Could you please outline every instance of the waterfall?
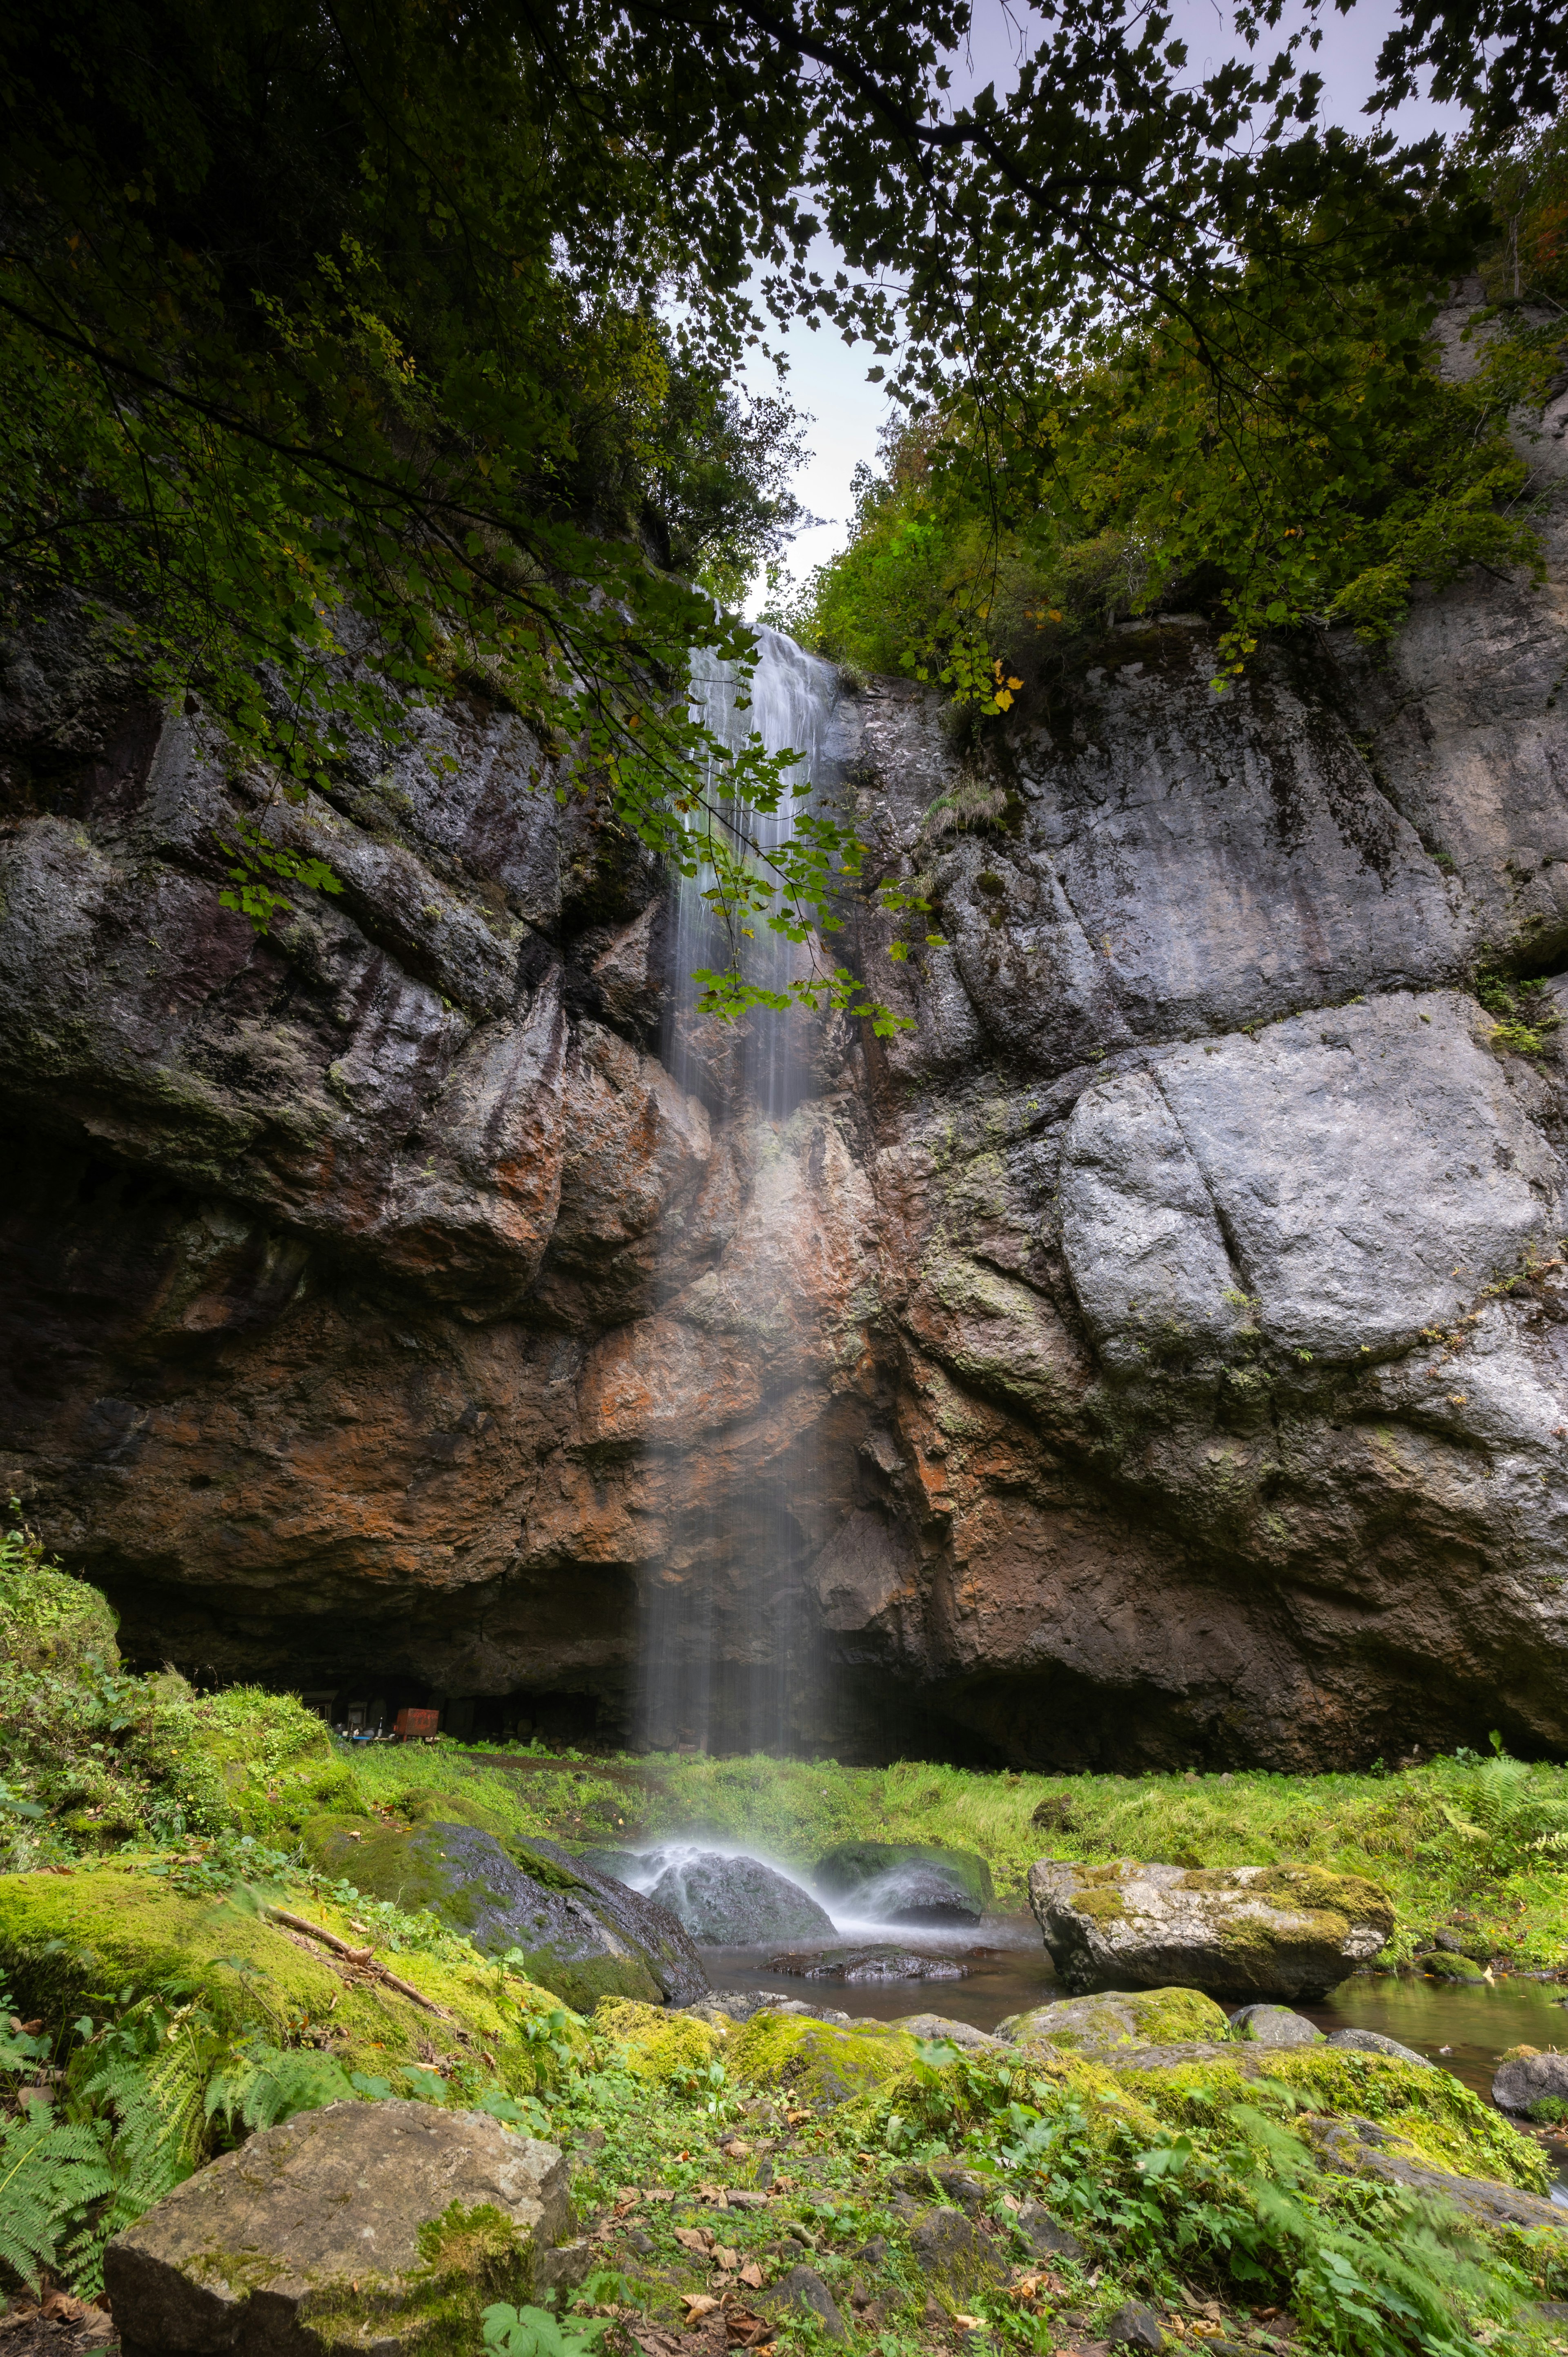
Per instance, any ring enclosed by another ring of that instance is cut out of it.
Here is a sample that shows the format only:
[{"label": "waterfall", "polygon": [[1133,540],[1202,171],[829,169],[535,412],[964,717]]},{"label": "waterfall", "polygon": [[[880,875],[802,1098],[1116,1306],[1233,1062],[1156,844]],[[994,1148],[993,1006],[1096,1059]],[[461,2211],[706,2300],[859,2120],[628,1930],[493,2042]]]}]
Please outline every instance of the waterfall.
[{"label": "waterfall", "polygon": [[[799,1577],[805,1544],[789,1500],[811,1492],[815,1475],[815,1445],[810,1427],[779,1442],[734,1437],[741,1476],[705,1482],[699,1452],[719,1448],[725,1437],[698,1433],[670,1471],[666,1545],[645,1587],[639,1652],[638,1738],[648,1749],[791,1749],[813,1624],[805,1612]],[[757,1008],[732,1026],[699,1014],[694,970],[727,966],[735,949],[703,895],[706,874],[679,883],[662,1056],[673,1077],[724,1121],[752,1176],[790,1150],[792,1116],[810,1091],[813,1017]],[[801,757],[788,777],[822,792],[838,782],[833,714],[842,692],[837,671],[779,632],[761,626],[748,709],[737,710],[736,667],[706,654],[693,661],[692,708],[721,743],[737,752],[755,736],[770,753],[791,748]],[[747,1317],[761,1333],[789,1323],[786,1253],[744,1269]],[[756,920],[754,938],[742,943],[747,978],[777,990],[805,969],[808,952]],[[749,833],[766,853],[789,838],[800,807],[787,792],[774,816],[746,815]],[[702,1336],[718,1374],[733,1338],[722,1329]],[[679,1318],[682,1303],[672,1278],[671,1313]]]}]

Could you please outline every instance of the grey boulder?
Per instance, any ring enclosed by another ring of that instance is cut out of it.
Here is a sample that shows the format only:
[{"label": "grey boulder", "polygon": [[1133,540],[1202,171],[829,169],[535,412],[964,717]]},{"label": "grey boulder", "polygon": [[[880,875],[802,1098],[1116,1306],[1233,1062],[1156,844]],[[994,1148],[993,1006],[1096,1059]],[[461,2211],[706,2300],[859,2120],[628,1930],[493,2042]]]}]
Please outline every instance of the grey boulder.
[{"label": "grey boulder", "polygon": [[1142,1988],[1176,1985],[1285,1999],[1321,1996],[1381,1949],[1393,1927],[1392,1910],[1385,1895],[1361,1878],[1280,1867],[1190,1870],[1175,1865],[1123,1862],[1099,1867],[1042,1860],[1029,1871],[1029,1899],[1063,1986],[1075,1992],[1105,1986]]},{"label": "grey boulder", "polygon": [[766,2307],[797,2310],[812,2319],[831,2340],[844,2341],[849,2337],[842,2313],[822,2276],[811,2267],[801,2265],[790,2268],[769,2290],[765,2303]]},{"label": "grey boulder", "polygon": [[667,2005],[680,2007],[698,2002],[712,1993],[708,1975],[685,1927],[668,1908],[585,1857],[575,1857],[544,1836],[530,1836],[521,1852],[572,1878],[596,1913],[623,1941],[639,1950]]},{"label": "grey boulder", "polygon": [[1147,2352],[1162,2352],[1167,2347],[1167,2338],[1153,2311],[1142,2303],[1128,2302],[1115,2312],[1104,2328],[1105,2341],[1109,2350],[1130,2349]]},{"label": "grey boulder", "polygon": [[925,2042],[944,2041],[965,2050],[1003,2051],[1007,2041],[971,2024],[928,2011],[893,2018],[891,2025]]},{"label": "grey boulder", "polygon": [[1087,2255],[1083,2245],[1075,2235],[1060,2225],[1042,2203],[1032,2200],[1024,2201],[1015,2216],[1015,2230],[1022,2238],[1032,2259],[1044,2264],[1053,2259],[1064,2259],[1074,2264],[1085,2263]]},{"label": "grey boulder", "polygon": [[[481,2307],[499,2298],[525,2302],[547,2278],[546,2254],[574,2229],[567,2164],[558,2148],[521,2135],[488,2115],[392,2100],[377,2103],[339,2102],[262,2132],[189,2178],[106,2247],[104,2284],[127,2357],[309,2357],[311,2353],[371,2348],[389,2357],[424,2346],[435,2302],[467,2297],[477,2338]],[[498,2212],[499,2220],[487,2233],[448,2232],[447,2266],[442,2270],[443,2218],[454,2207]]]},{"label": "grey boulder", "polygon": [[1345,2050],[1384,2054],[1426,2068],[1439,2067],[1429,2058],[1385,2034],[1359,2028],[1347,2028],[1330,2033],[1325,2042],[1330,2046]]},{"label": "grey boulder", "polygon": [[1568,2104],[1568,2054],[1523,2051],[1504,2060],[1492,2079],[1492,2099],[1499,2109],[1517,2114],[1530,2114],[1539,2103]]},{"label": "grey boulder", "polygon": [[833,1934],[834,1925],[827,1911],[800,1886],[758,1859],[703,1850],[670,1862],[651,1887],[650,1899],[673,1915],[695,1942],[709,1945],[747,1945],[779,1939]]},{"label": "grey boulder", "polygon": [[1260,2001],[1244,2007],[1230,2016],[1232,2034],[1254,2042],[1275,2047],[1292,2047],[1324,2042],[1324,2033],[1305,2017],[1285,2007]]},{"label": "grey boulder", "polygon": [[912,1950],[868,1947],[779,1955],[772,1959],[768,1969],[811,1980],[841,1982],[852,1986],[879,1986],[908,1981],[948,1981],[968,1977],[968,1965],[955,1957],[922,1953]]}]

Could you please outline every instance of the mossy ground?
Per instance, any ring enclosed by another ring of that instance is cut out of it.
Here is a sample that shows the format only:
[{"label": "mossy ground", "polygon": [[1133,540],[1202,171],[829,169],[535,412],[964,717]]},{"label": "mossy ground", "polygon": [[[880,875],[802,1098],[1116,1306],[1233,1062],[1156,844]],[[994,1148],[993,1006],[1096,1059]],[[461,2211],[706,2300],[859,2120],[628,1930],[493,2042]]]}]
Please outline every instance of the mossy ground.
[{"label": "mossy ground", "polygon": [[540,2043],[526,2033],[557,2004],[554,1996],[489,1964],[456,1940],[442,1953],[395,1949],[349,1900],[332,1898],[318,1888],[283,1889],[267,1896],[358,1950],[373,1946],[436,2010],[433,2012],[262,1913],[266,1901],[240,1883],[225,1895],[184,1892],[149,1858],[117,1860],[67,1875],[47,1871],[0,1877],[0,1976],[23,2011],[55,2022],[82,2016],[99,2018],[153,1991],[195,1998],[224,2032],[259,2031],[279,2044],[306,2043],[332,2054],[345,2069],[390,2078],[400,2093],[410,2064],[427,2081],[433,2068],[456,2097],[497,2083],[512,2093],[532,2093],[541,2081]]},{"label": "mossy ground", "polygon": [[[952,2350],[957,2292],[918,2258],[901,2185],[909,2164],[959,2158],[982,2178],[981,2252],[961,2295],[990,2343],[1032,2356],[1094,2331],[1130,2292],[1155,2300],[1173,2325],[1209,2302],[1231,2335],[1271,2347],[1258,2306],[1294,2310],[1305,2345],[1360,2357],[1534,2350],[1521,2301],[1568,2288],[1557,2245],[1491,2249],[1386,2188],[1325,2173],[1291,2123],[1325,2115],[1373,2119],[1438,2166],[1539,2183],[1536,2149],[1446,2076],[1352,2052],[1282,2051],[1261,2078],[1213,2048],[1163,2073],[1112,2069],[1113,2053],[1044,2049],[942,2057],[893,2028],[763,2014],[742,2027],[678,2019],[639,2005],[603,2006],[591,2025],[477,1950],[406,1888],[374,1897],[368,1846],[442,1818],[478,1824],[521,1848],[540,1833],[579,1842],[705,1825],[804,1866],[842,1840],[908,1838],[982,1854],[1011,1904],[1035,1856],[1167,1857],[1196,1871],[1245,1862],[1369,1878],[1393,1889],[1407,1949],[1445,1921],[1475,1925],[1466,1943],[1565,1953],[1559,1854],[1568,1854],[1568,1786],[1561,1771],[1456,1759],[1396,1778],[1047,1779],[914,1767],[863,1771],[788,1761],[559,1762],[466,1754],[450,1745],[346,1754],[296,1702],[248,1689],[203,1698],[177,1678],[131,1679],[109,1655],[102,1615],[53,1587],[55,1574],[8,1602],[5,1777],[13,1871],[0,1875],[0,1964],[23,2010],[45,2023],[0,2053],[0,2087],[19,2116],[21,2085],[55,2058],[72,2088],[72,2041],[98,2041],[145,1998],[201,2013],[218,2050],[256,2036],[353,2075],[362,2094],[534,2106],[528,2124],[578,2149],[577,2201],[603,2222],[603,2264],[583,2298],[674,2326],[683,2300],[749,2262],[767,2287],[806,2255],[839,2299],[873,2298],[856,2339],[891,2357]],[[1084,2242],[1086,2258],[1026,2273],[1008,2202],[1040,2200]],[[1147,1992],[1130,2035],[1201,2047],[1214,2010],[1192,1992]],[[478,2351],[473,2294],[432,2254],[432,2348]],[[425,2005],[275,1921],[279,1905],[392,1966]],[[716,2209],[717,2188],[756,2192],[770,2176],[765,2204]],[[810,2352],[816,2329],[794,2320],[781,2337]],[[716,2255],[693,2245],[696,2220],[715,2227]]]}]

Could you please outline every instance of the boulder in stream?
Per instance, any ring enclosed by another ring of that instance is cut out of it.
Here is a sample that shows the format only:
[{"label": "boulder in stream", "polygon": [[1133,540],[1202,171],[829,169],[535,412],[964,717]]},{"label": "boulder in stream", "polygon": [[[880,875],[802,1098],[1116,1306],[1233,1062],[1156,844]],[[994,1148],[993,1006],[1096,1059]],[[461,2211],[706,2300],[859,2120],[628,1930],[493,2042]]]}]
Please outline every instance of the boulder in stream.
[{"label": "boulder in stream", "polygon": [[[482,2308],[497,2298],[525,2303],[547,2279],[546,2254],[574,2230],[567,2166],[559,2148],[519,2134],[488,2114],[392,2100],[339,2102],[263,2131],[188,2179],[107,2245],[103,2275],[125,2357],[211,2357],[241,2348],[251,2357],[287,2357],[314,2347],[375,2349],[389,2357],[426,2347],[434,2331],[468,2325],[477,2346]],[[471,2216],[441,2241],[451,2205],[490,2213],[478,2228]]]},{"label": "boulder in stream", "polygon": [[779,1939],[832,1935],[835,1927],[826,1910],[800,1885],[758,1859],[713,1851],[693,1851],[672,1858],[655,1880],[650,1897],[677,1918],[693,1940],[706,1945],[749,1945]]},{"label": "boulder in stream", "polygon": [[1042,1859],[1029,1872],[1029,1898],[1060,1979],[1069,1990],[1084,1991],[1106,1985],[1147,1987],[1184,1984],[1208,1989],[1290,1999],[1320,1996],[1380,1950],[1393,1927],[1393,1910],[1385,1894],[1363,1878],[1284,1867],[1190,1869],[1169,1864],[1117,1863],[1093,1866]]},{"label": "boulder in stream", "polygon": [[1331,2048],[1386,2055],[1427,2069],[1435,2069],[1439,2067],[1431,2058],[1385,2034],[1361,2028],[1348,2027],[1329,2033],[1324,2042]]},{"label": "boulder in stream", "polygon": [[1536,2116],[1538,2105],[1553,2107],[1540,2116],[1559,2117],[1568,2115],[1568,2055],[1520,2047],[1506,2052],[1493,2078],[1491,2091],[1494,2103],[1504,2112]]},{"label": "boulder in stream", "polygon": [[812,1881],[827,1899],[843,1901],[843,1912],[864,1919],[892,1923],[959,1923],[978,1921],[993,1899],[992,1878],[986,1862],[976,1854],[919,1846],[860,1842],[841,1845],[824,1857],[813,1870]]},{"label": "boulder in stream", "polygon": [[1230,2016],[1231,2034],[1252,2042],[1277,2047],[1288,2047],[1324,2042],[1324,2033],[1305,2017],[1286,2007],[1259,2001],[1240,2008]]},{"label": "boulder in stream", "polygon": [[772,1958],[768,1969],[810,1980],[841,1982],[852,1986],[876,1986],[912,1980],[944,1981],[968,1977],[969,1966],[961,1959],[902,1949],[866,1947],[780,1954]]}]

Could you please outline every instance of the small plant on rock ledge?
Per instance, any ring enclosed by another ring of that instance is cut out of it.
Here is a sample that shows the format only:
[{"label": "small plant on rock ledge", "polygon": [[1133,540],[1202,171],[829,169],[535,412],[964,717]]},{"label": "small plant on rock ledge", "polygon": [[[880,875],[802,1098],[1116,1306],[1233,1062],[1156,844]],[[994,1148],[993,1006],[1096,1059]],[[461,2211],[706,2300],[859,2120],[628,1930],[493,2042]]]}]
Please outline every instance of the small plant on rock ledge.
[{"label": "small plant on rock ledge", "polygon": [[1511,980],[1484,963],[1476,974],[1476,996],[1483,1009],[1499,1018],[1489,1034],[1493,1049],[1533,1057],[1543,1052],[1548,1037],[1562,1026],[1562,1017],[1545,997],[1546,979]]}]

